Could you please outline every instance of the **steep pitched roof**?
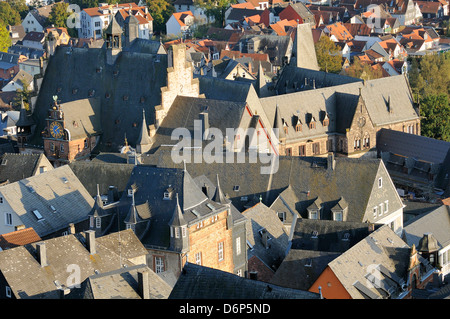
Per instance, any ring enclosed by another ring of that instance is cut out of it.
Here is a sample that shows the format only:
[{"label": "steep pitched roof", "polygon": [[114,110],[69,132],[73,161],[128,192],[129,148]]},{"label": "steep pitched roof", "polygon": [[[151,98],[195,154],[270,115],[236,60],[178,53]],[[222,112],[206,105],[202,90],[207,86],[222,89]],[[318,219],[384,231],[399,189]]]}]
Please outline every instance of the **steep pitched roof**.
[{"label": "steep pitched roof", "polygon": [[88,277],[82,284],[79,292],[69,294],[65,299],[144,299],[141,291],[138,272],[145,272],[147,277],[147,286],[142,288],[148,290],[148,299],[167,299],[171,291],[171,287],[152,270],[148,267],[144,265],[138,265],[93,275]]},{"label": "steep pitched roof", "polygon": [[37,165],[40,163],[41,159],[46,156],[43,154],[28,154],[10,153],[6,153],[1,156],[0,175],[0,181],[3,182],[8,181],[9,183],[13,183],[21,180],[25,178],[28,178],[34,175],[38,169]]},{"label": "steep pitched roof", "polygon": [[[248,254],[249,257],[254,255],[261,259],[264,263],[273,269],[277,268],[286,255],[289,245],[289,237],[275,211],[260,202],[252,207],[242,212],[242,213],[246,219],[247,242],[250,247]],[[268,235],[267,239],[264,238]]]},{"label": "steep pitched roof", "polygon": [[[155,124],[154,107],[161,104],[161,87],[167,85],[167,54],[161,54],[149,53],[147,46],[139,46],[123,50],[114,65],[107,65],[106,60],[106,49],[86,48],[58,47],[47,67],[35,106],[33,117],[37,124],[36,133],[30,140],[30,145],[42,145],[42,139],[40,133],[45,127],[45,120],[52,97],[57,92],[58,98],[62,104],[73,101],[89,98],[94,98],[99,101],[101,112],[101,126],[103,133],[96,151],[116,152],[123,143],[123,138],[126,134],[130,145],[134,147],[139,135],[139,129],[142,118],[142,108],[146,110],[148,124]],[[70,72],[71,76],[67,77]]]},{"label": "steep pitched roof", "polygon": [[181,274],[168,299],[200,299],[204,298],[217,299],[320,299],[319,295],[314,293],[298,290],[280,287],[242,277],[215,269],[197,265],[190,263],[186,263]]},{"label": "steep pitched roof", "polygon": [[[59,299],[61,294],[60,289],[65,288],[71,274],[66,271],[71,264],[79,265],[79,273],[81,281],[97,273],[104,273],[118,269],[124,265],[134,266],[129,260],[138,257],[145,256],[147,251],[131,230],[126,230],[119,233],[115,233],[101,237],[95,239],[96,254],[91,255],[85,244],[86,240],[83,234],[62,236],[44,241],[48,265],[43,268],[36,259],[37,243],[29,244],[0,252],[0,270],[16,298],[21,299],[35,298],[34,299],[50,298]],[[72,287],[72,291],[78,289]]]},{"label": "steep pitched roof", "polygon": [[[59,230],[64,229],[71,223],[79,222],[88,218],[88,214],[94,205],[94,200],[89,194],[77,178],[69,166],[65,165],[35,176],[34,176],[0,187],[0,192],[2,196],[8,203],[14,213],[18,215],[22,224],[27,227],[31,227],[37,232],[40,238]],[[38,214],[32,213],[37,210]]]},{"label": "steep pitched roof", "polygon": [[[388,295],[385,290],[392,288],[389,293],[396,296],[402,292],[400,288],[402,283],[406,283],[406,275],[410,260],[410,255],[411,249],[405,242],[392,231],[388,225],[384,225],[359,242],[340,256],[333,260],[328,265],[343,286],[353,299],[367,299],[386,298]],[[369,283],[371,272],[379,264],[378,270],[380,282],[374,282],[369,287]]]}]

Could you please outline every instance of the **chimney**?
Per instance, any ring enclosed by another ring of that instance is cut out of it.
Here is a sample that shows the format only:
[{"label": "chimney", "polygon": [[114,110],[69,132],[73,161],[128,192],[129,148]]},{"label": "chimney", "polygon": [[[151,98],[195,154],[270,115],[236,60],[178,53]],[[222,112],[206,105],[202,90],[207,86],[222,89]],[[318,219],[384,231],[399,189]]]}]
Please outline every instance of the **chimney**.
[{"label": "chimney", "polygon": [[207,111],[204,111],[200,113],[200,118],[202,122],[202,139],[204,140],[207,138],[209,129],[209,119],[208,117],[209,115]]},{"label": "chimney", "polygon": [[21,224],[23,225],[16,225],[15,228],[16,231],[25,229],[25,225]]},{"label": "chimney", "polygon": [[76,233],[75,229],[75,225],[72,223],[70,223],[68,229],[68,233],[70,234],[74,234]]},{"label": "chimney", "polygon": [[370,233],[373,232],[375,228],[375,224],[371,223],[369,223],[368,228],[368,230]]},{"label": "chimney", "polygon": [[149,273],[147,269],[141,269],[143,270],[138,270],[137,275],[138,273],[138,285],[139,295],[140,295],[142,299],[150,299],[149,292]]},{"label": "chimney", "polygon": [[109,186],[108,191],[107,198],[108,196],[108,203],[112,203],[118,201],[118,192],[116,187],[114,186]]},{"label": "chimney", "polygon": [[336,162],[335,157],[333,152],[331,152],[328,154],[327,161],[327,169],[330,170],[335,170],[335,166]]},{"label": "chimney", "polygon": [[86,238],[86,242],[87,248],[89,251],[91,255],[96,254],[96,250],[95,235],[95,230],[88,230],[86,231],[85,232]]},{"label": "chimney", "polygon": [[258,277],[258,271],[253,270],[249,272],[249,279],[255,280],[259,280],[257,279]]},{"label": "chimney", "polygon": [[269,237],[269,235],[266,229],[261,230],[262,242],[265,248],[268,249],[269,247],[268,243]]},{"label": "chimney", "polygon": [[42,267],[48,266],[45,242],[40,242],[36,244],[37,254],[38,261]]}]

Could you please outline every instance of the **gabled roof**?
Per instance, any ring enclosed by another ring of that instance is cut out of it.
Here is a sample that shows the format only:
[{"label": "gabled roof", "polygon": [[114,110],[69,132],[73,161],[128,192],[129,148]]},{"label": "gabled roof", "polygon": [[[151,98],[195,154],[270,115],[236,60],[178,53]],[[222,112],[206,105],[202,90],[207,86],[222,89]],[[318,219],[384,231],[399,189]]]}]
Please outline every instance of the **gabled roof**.
[{"label": "gabled roof", "polygon": [[446,247],[450,244],[450,211],[449,206],[443,205],[427,213],[421,215],[409,221],[404,227],[405,240],[410,246],[414,245],[418,248],[420,241],[425,234],[431,234],[436,239],[439,250]]},{"label": "gabled roof", "polygon": [[[15,297],[19,299],[26,299],[30,298],[39,299],[48,298],[59,299],[61,295],[60,289],[66,288],[69,273],[66,271],[70,265],[76,264],[79,268],[80,281],[84,281],[88,277],[100,273],[104,273],[118,269],[125,265],[129,267],[134,266],[129,260],[147,255],[147,251],[130,229],[104,236],[95,239],[96,254],[91,255],[85,245],[86,239],[83,234],[61,236],[44,241],[48,265],[42,268],[37,260],[36,243],[10,249],[0,252],[0,270]],[[74,287],[71,291],[78,290]]]},{"label": "gabled roof", "polygon": [[[64,165],[41,174],[23,179],[19,181],[0,187],[0,192],[4,200],[8,202],[12,210],[26,227],[31,227],[37,232],[40,237],[44,236],[68,227],[69,223],[75,223],[87,219],[89,213],[94,205],[94,200],[76,177],[68,165]],[[32,213],[37,210],[38,214]]]},{"label": "gabled roof", "polygon": [[217,299],[320,299],[319,295],[311,292],[280,287],[262,282],[234,275],[234,274],[207,267],[196,265],[188,262],[185,265],[182,272],[168,299],[200,299],[204,298]]},{"label": "gabled roof", "polygon": [[[393,299],[403,291],[401,289],[402,283],[406,283],[411,249],[405,242],[392,231],[388,225],[385,225],[376,230],[338,257],[328,264],[329,267],[345,289],[353,299],[370,299],[387,298],[388,294],[385,290],[389,290],[389,294]],[[371,277],[377,275],[379,278],[379,282],[372,282]],[[372,271],[378,272],[372,275]]]},{"label": "gabled roof", "polygon": [[138,272],[145,272],[147,277],[147,281],[148,286],[143,288],[148,291],[148,299],[167,299],[171,291],[171,287],[152,270],[148,266],[142,265],[136,265],[90,276],[80,285],[79,292],[69,294],[65,299],[144,299],[140,290]]},{"label": "gabled roof", "polygon": [[[278,217],[275,211],[260,202],[252,207],[242,212],[243,215],[246,219],[247,242],[250,247],[248,251],[248,257],[255,255],[273,270],[277,268],[286,255],[289,245],[289,235],[284,228],[283,224]],[[267,247],[262,232],[268,232]]]},{"label": "gabled roof", "polygon": [[49,163],[44,154],[28,154],[10,153],[6,153],[1,156],[0,161],[1,162],[0,169],[0,182],[4,183],[7,181],[11,183],[17,182],[25,178],[33,177],[39,169],[38,165],[42,160],[46,160],[49,165],[46,167],[51,167],[50,163]]}]

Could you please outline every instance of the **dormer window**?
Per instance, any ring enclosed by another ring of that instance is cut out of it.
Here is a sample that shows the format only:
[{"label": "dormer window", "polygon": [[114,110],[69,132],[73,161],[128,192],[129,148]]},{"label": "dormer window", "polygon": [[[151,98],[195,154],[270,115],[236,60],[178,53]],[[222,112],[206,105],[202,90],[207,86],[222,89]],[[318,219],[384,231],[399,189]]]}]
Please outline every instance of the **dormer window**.
[{"label": "dormer window", "polygon": [[343,211],[337,211],[333,212],[333,220],[338,221],[343,221]]},{"label": "dormer window", "polygon": [[312,219],[317,220],[318,218],[318,210],[312,210],[310,211],[309,212],[309,219]]},{"label": "dormer window", "polygon": [[174,190],[171,186],[169,186],[164,193],[163,198],[165,200],[170,200],[172,199],[172,195]]}]

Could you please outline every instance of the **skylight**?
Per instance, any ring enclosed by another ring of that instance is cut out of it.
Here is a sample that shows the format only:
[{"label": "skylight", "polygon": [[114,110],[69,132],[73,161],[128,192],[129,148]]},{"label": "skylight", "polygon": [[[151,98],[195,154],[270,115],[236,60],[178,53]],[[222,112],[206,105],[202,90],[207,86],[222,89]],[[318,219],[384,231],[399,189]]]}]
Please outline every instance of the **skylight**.
[{"label": "skylight", "polygon": [[32,212],[37,219],[37,220],[41,220],[45,219],[43,217],[38,210],[33,210]]}]

